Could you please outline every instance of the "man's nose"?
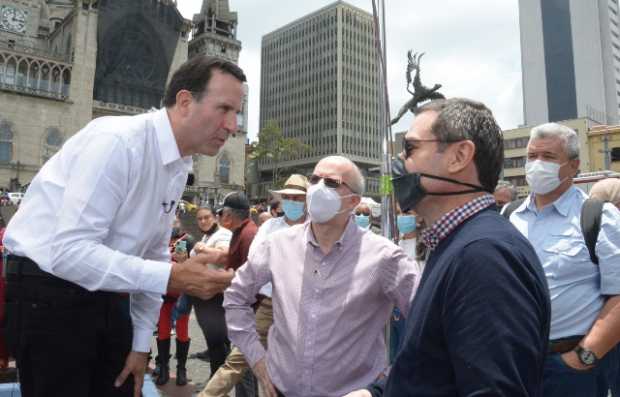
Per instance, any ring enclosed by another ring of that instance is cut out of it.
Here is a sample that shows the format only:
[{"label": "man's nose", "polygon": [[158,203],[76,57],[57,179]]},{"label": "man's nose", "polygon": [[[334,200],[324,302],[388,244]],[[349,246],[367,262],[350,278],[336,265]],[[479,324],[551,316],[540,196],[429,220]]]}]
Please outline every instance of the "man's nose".
[{"label": "man's nose", "polygon": [[237,132],[238,128],[237,120],[237,116],[236,114],[232,114],[226,118],[224,127],[229,134],[234,134]]}]

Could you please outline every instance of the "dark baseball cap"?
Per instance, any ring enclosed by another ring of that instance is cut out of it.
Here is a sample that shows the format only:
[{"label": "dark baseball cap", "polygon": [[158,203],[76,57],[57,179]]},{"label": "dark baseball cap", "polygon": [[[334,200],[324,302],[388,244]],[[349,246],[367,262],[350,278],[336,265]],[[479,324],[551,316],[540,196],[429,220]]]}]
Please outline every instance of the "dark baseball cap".
[{"label": "dark baseball cap", "polygon": [[249,210],[250,207],[249,202],[246,196],[243,192],[231,192],[225,197],[223,202],[222,207],[227,207],[232,209],[245,210]]}]

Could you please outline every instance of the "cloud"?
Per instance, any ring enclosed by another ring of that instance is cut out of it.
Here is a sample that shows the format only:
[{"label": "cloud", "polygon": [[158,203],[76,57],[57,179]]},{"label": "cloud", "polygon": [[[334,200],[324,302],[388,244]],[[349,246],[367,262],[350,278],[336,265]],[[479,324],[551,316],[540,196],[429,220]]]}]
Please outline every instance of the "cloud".
[{"label": "cloud", "polygon": [[[410,98],[405,88],[406,53],[408,49],[426,53],[422,61],[422,82],[429,87],[438,82],[443,85],[442,91],[448,96],[464,96],[484,102],[494,113],[500,125],[505,129],[513,128],[522,123],[521,71],[518,14],[518,0],[446,0],[413,2],[409,0],[387,0],[386,5],[387,33],[388,85],[392,116]],[[238,38],[242,43],[240,65],[248,76],[250,86],[249,111],[250,138],[254,138],[258,131],[260,92],[260,57],[262,36],[280,27],[334,2],[329,0],[310,0],[290,2],[279,0],[229,0],[231,10],[237,11],[239,17]],[[187,18],[200,11],[202,0],[178,0],[179,11]],[[372,0],[349,0],[350,4],[372,12]],[[395,126],[394,131],[406,130],[411,122],[412,117],[408,114]]]}]

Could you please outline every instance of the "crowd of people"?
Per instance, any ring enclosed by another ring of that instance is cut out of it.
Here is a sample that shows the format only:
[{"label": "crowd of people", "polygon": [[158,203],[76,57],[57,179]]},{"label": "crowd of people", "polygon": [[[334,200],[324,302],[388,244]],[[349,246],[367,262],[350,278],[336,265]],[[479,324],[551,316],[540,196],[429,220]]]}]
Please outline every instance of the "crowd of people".
[{"label": "crowd of people", "polygon": [[176,384],[186,385],[189,344],[188,319],[192,307],[209,348],[199,355],[210,362],[211,376],[200,397],[227,396],[249,368],[268,397],[488,396],[601,397],[620,395],[620,179],[606,179],[593,187],[589,195],[572,184],[579,167],[579,136],[569,128],[552,122],[533,128],[527,148],[526,179],[532,193],[520,200],[513,186],[499,180],[503,159],[502,133],[491,112],[483,103],[461,98],[432,101],[418,108],[400,153],[394,157],[392,181],[396,203],[397,243],[380,236],[378,207],[364,200],[365,178],[358,166],[345,156],[329,156],[319,160],[310,175],[291,174],[284,185],[271,191],[271,202],[251,206],[243,192],[230,193],[215,208],[199,208],[194,213],[201,236],[191,236],[176,214],[194,153],[213,157],[236,128],[236,114],[241,108],[245,77],[237,65],[201,56],[186,62],[171,78],[161,111],[130,117],[108,117],[94,120],[69,140],[35,177],[4,235],[8,348],[19,369],[22,396],[139,396],[147,365],[153,332],[157,330],[154,376],[158,385],[169,383],[173,323],[176,330]]}]

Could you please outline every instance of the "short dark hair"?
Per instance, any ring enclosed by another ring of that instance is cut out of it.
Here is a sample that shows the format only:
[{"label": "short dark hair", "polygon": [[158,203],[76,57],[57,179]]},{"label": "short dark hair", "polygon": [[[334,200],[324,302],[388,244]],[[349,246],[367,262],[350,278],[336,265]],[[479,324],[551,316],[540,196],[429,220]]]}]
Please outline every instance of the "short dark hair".
[{"label": "short dark hair", "polygon": [[231,216],[232,216],[241,221],[243,221],[250,218],[250,213],[249,209],[239,209],[227,207],[223,207],[226,209],[230,212]]},{"label": "short dark hair", "polygon": [[278,199],[274,199],[270,201],[269,206],[270,210],[275,209],[276,209],[280,208],[281,204],[279,200]]},{"label": "short dark hair", "polygon": [[440,150],[444,150],[448,143],[463,140],[471,140],[475,146],[474,160],[481,185],[486,191],[493,193],[499,179],[504,160],[502,132],[491,111],[482,103],[463,98],[452,98],[448,99],[431,101],[417,109],[416,114],[431,111],[437,112],[438,116],[431,127],[431,132],[444,144],[440,144]]},{"label": "short dark hair", "polygon": [[184,90],[190,91],[199,102],[205,94],[208,84],[212,76],[212,71],[215,69],[223,73],[229,74],[233,76],[241,82],[246,82],[246,76],[240,67],[231,62],[217,58],[204,56],[199,56],[189,60],[179,67],[174,73],[168,85],[164,96],[163,103],[164,107],[173,107],[176,103],[176,97],[179,91]]}]

